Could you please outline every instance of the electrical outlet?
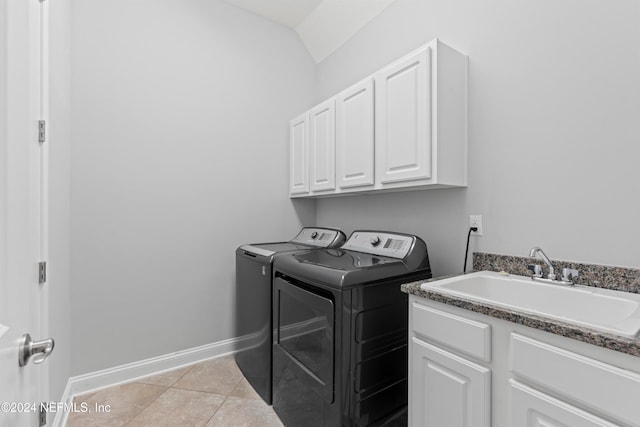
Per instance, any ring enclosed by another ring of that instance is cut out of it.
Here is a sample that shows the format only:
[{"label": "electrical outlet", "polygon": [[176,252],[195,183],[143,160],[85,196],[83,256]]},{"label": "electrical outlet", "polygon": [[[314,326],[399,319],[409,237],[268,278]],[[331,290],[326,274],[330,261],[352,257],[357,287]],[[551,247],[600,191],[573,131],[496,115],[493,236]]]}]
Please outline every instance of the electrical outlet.
[{"label": "electrical outlet", "polygon": [[472,227],[477,227],[477,231],[473,232],[472,230],[471,235],[480,236],[484,235],[483,234],[482,219],[482,215],[470,215],[469,218],[469,226]]}]

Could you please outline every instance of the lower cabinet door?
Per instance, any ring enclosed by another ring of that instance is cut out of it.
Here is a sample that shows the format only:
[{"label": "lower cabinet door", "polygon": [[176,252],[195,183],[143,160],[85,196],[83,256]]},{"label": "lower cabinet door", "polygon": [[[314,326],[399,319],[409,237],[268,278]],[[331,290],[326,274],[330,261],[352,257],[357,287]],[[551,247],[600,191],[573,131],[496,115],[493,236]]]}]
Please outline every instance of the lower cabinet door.
[{"label": "lower cabinet door", "polygon": [[512,403],[511,408],[511,425],[525,427],[597,427],[616,427],[617,425],[588,413],[582,410],[511,379],[509,385]]},{"label": "lower cabinet door", "polygon": [[412,360],[410,382],[410,399],[409,406],[411,427],[490,427],[491,370],[414,337],[411,344]]}]

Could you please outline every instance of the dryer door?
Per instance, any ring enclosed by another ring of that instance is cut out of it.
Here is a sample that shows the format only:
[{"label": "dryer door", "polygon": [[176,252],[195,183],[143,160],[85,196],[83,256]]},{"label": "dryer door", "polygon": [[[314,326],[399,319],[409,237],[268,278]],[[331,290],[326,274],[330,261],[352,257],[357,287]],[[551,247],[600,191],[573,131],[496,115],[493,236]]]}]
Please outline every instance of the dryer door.
[{"label": "dryer door", "polygon": [[327,403],[332,403],[334,399],[334,349],[335,345],[334,328],[334,303],[330,296],[310,291],[280,278],[275,278],[274,285],[274,391],[278,387],[287,385],[276,383],[280,380],[290,378],[296,383],[307,387],[312,390]]}]

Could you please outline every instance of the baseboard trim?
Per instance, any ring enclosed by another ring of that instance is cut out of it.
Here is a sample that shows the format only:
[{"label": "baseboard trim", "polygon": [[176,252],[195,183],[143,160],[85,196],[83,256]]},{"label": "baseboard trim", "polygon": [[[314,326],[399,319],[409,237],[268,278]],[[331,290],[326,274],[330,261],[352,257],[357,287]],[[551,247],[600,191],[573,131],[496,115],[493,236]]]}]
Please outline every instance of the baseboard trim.
[{"label": "baseboard trim", "polygon": [[[231,354],[250,345],[250,340],[246,338],[233,338],[217,342],[139,361],[82,375],[69,378],[60,402],[70,407],[74,396],[133,381],[140,378],[172,370],[213,358]],[[56,412],[52,425],[54,427],[63,427],[66,423],[69,411]]]}]

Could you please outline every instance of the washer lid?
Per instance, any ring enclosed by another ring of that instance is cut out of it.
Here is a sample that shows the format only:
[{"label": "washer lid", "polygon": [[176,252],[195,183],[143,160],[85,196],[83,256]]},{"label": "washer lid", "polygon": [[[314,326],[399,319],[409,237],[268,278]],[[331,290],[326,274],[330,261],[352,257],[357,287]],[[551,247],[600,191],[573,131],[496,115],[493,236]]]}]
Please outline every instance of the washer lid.
[{"label": "washer lid", "polygon": [[249,244],[240,246],[240,249],[246,252],[257,255],[268,257],[273,255],[277,253],[286,252],[306,250],[310,249],[310,246],[305,244],[289,242],[279,242],[277,243]]},{"label": "washer lid", "polygon": [[403,264],[400,259],[381,256],[373,254],[337,249],[329,249],[321,251],[312,251],[300,253],[294,256],[301,264],[309,264],[344,271],[358,270],[365,268],[378,268],[384,265],[385,267],[392,263]]},{"label": "washer lid", "polygon": [[240,246],[239,250],[254,255],[266,257],[270,257],[278,253],[306,250],[316,248],[331,248],[338,247],[344,243],[345,239],[344,233],[340,230],[328,228],[318,228],[304,227],[291,241],[287,242],[260,243],[254,244],[248,244]]},{"label": "washer lid", "polygon": [[430,278],[431,272],[428,265],[417,268],[410,268],[404,260],[338,249],[326,249],[324,250],[284,254],[275,258],[274,269],[278,274],[292,277],[301,282],[334,289],[344,289],[384,280],[403,279],[409,281]]}]

